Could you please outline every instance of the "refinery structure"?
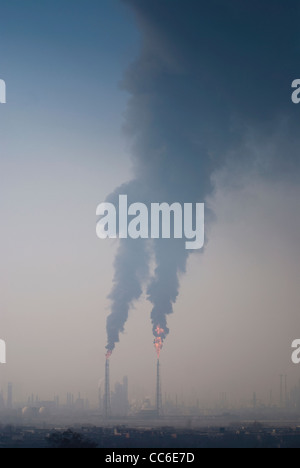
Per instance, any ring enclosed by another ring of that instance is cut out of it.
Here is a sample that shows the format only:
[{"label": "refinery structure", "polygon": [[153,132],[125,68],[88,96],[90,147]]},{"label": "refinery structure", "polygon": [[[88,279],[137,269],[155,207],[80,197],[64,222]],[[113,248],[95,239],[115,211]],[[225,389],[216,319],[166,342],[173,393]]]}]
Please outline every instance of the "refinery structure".
[{"label": "refinery structure", "polygon": [[40,424],[62,422],[73,424],[81,423],[109,426],[118,423],[142,424],[147,421],[154,425],[167,424],[192,424],[201,426],[205,423],[214,423],[217,419],[224,427],[232,420],[244,419],[258,421],[290,421],[299,420],[300,428],[300,380],[297,386],[289,385],[288,378],[285,374],[278,375],[278,387],[263,398],[254,391],[249,389],[249,400],[233,405],[230,395],[225,392],[221,392],[218,400],[213,403],[205,402],[199,393],[192,399],[187,400],[186,395],[170,394],[162,391],[162,376],[163,372],[161,354],[166,335],[164,329],[158,324],[154,329],[154,346],[156,355],[152,365],[155,370],[155,379],[153,379],[153,387],[149,390],[152,398],[146,394],[137,398],[129,388],[128,376],[123,376],[122,381],[111,383],[110,371],[113,364],[113,350],[108,348],[105,357],[104,376],[99,382],[97,405],[91,405],[87,397],[82,397],[80,391],[77,395],[69,391],[65,398],[54,395],[53,399],[47,400],[41,398],[36,394],[31,394],[24,400],[17,399],[14,385],[10,382],[5,386],[0,380],[0,425],[5,423],[18,424]]},{"label": "refinery structure", "polygon": [[99,382],[97,400],[97,406],[94,399],[92,405],[85,395],[68,392],[66,397],[54,395],[53,399],[47,400],[41,398],[36,394],[31,394],[25,399],[20,399],[12,383],[5,384],[0,381],[0,425],[5,423],[18,424],[36,424],[60,422],[99,424],[110,426],[117,423],[142,424],[147,421],[157,425],[164,424],[188,424],[201,425],[218,421],[225,426],[233,420],[244,418],[248,420],[279,421],[284,420],[288,421],[299,420],[300,427],[300,383],[295,386],[289,385],[288,377],[284,374],[278,375],[278,387],[272,390],[262,398],[254,389],[249,389],[249,399],[239,403],[232,403],[232,398],[227,392],[221,392],[218,399],[209,402],[204,400],[201,395],[197,394],[191,399],[187,395],[169,394],[162,387],[163,369],[161,355],[166,331],[158,324],[154,329],[154,346],[156,354],[153,363],[154,376],[153,385],[149,390],[151,396],[146,394],[137,396],[131,386],[126,375],[122,377],[121,382],[111,382],[110,372],[113,367],[113,351],[108,348],[105,356],[104,377]]},{"label": "refinery structure", "polygon": [[[160,357],[161,351],[163,347],[163,342],[164,330],[158,325],[155,330],[154,346],[157,354],[156,375],[155,398],[155,408],[151,407],[151,405],[149,402],[147,407],[142,409],[140,414],[143,417],[151,418],[150,417],[158,419],[162,417],[163,413],[162,397],[161,378],[161,372]],[[104,384],[103,407],[103,415],[106,421],[107,420],[111,419],[113,415],[111,406],[110,373],[110,360],[112,355],[112,351],[108,350],[105,356],[105,380]],[[128,403],[128,379],[124,384],[126,395],[126,399]]]},{"label": "refinery structure", "polygon": [[65,398],[54,395],[53,399],[47,400],[41,398],[36,394],[29,395],[26,400],[17,398],[14,385],[10,382],[5,386],[0,380],[0,423],[33,425],[48,424],[71,424],[85,423],[110,427],[115,424],[126,424],[137,425],[141,424],[162,425],[192,425],[196,427],[217,422],[225,426],[242,418],[251,421],[296,421],[300,428],[300,383],[295,386],[289,385],[288,378],[285,374],[278,375],[278,387],[263,398],[254,391],[249,389],[249,400],[234,405],[230,396],[225,392],[221,392],[218,400],[213,403],[208,403],[198,394],[192,399],[187,400],[186,395],[170,394],[162,390],[162,377],[163,371],[161,355],[166,335],[165,330],[158,324],[154,329],[154,337],[155,359],[153,363],[154,376],[153,387],[149,390],[152,398],[147,394],[137,397],[130,387],[127,375],[123,376],[122,382],[111,382],[110,370],[113,365],[113,350],[108,348],[105,357],[104,376],[99,382],[98,390],[97,407],[80,393],[76,394],[68,392]]}]

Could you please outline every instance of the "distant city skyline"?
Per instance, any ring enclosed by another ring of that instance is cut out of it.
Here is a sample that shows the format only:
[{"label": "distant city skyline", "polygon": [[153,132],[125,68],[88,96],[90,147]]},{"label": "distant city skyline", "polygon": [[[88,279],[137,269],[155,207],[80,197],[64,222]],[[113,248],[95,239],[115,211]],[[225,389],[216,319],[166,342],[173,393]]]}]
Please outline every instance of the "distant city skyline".
[{"label": "distant city skyline", "polygon": [[[99,381],[96,401],[88,395],[83,397],[80,391],[76,393],[70,392],[63,395],[55,394],[53,398],[48,399],[33,392],[22,400],[16,397],[13,383],[9,382],[6,389],[0,386],[0,412],[6,410],[22,410],[22,406],[40,409],[44,407],[51,408],[71,408],[79,410],[99,410],[103,420],[122,416],[125,420],[127,416],[137,414],[143,408],[153,411],[157,409],[157,381],[154,382],[153,388],[143,395],[134,393],[127,376],[124,377],[110,385],[110,410],[109,415],[105,409],[105,384],[104,380]],[[265,395],[259,394],[254,390],[252,394],[250,388],[248,398],[238,401],[226,392],[222,392],[209,400],[203,397],[196,389],[192,394],[167,392],[160,385],[161,393],[161,404],[162,411],[161,416],[167,415],[179,407],[194,409],[196,413],[201,410],[219,410],[232,409],[237,410],[245,408],[262,409],[268,408],[275,410],[285,409],[291,412],[300,410],[300,378],[297,385],[291,387],[287,374],[279,374],[277,388],[273,388]]]}]

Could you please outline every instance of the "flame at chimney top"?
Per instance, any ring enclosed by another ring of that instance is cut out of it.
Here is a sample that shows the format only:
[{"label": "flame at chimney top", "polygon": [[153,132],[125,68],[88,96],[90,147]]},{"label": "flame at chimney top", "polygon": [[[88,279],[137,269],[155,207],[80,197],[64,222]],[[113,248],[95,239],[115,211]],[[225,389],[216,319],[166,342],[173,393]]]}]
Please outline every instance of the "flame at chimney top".
[{"label": "flame at chimney top", "polygon": [[160,354],[163,347],[163,340],[165,332],[158,324],[155,330],[155,332],[156,336],[154,340],[154,346],[156,350],[158,360],[160,358]]}]

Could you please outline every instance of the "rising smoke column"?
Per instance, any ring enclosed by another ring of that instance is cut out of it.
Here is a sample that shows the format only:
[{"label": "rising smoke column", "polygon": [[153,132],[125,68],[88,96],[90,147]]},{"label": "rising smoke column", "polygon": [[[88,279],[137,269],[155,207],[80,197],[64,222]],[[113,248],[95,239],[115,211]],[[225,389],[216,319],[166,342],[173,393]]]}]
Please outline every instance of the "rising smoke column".
[{"label": "rising smoke column", "polygon": [[142,289],[143,281],[147,276],[148,271],[147,254],[145,250],[145,244],[140,240],[121,240],[115,260],[114,266],[115,272],[112,291],[109,297],[112,303],[111,308],[111,312],[107,320],[107,331],[108,339],[107,350],[112,352],[119,339],[120,333],[124,331],[124,326],[127,320],[130,308],[135,300],[139,299],[142,293]]},{"label": "rising smoke column", "polygon": [[[145,0],[123,0],[135,13],[142,37],[142,49],[139,57],[128,70],[123,85],[130,94],[125,127],[133,142],[134,180],[118,189],[107,199],[117,204],[117,194],[128,194],[130,204],[137,201],[149,204],[153,202],[203,202],[213,189],[211,175],[230,158],[234,161],[233,168],[245,162],[253,165],[254,155],[247,150],[246,140],[250,130],[258,142],[277,140],[275,147],[264,161],[259,161],[259,171],[269,177],[277,177],[283,172],[293,172],[298,165],[297,114],[296,105],[291,109],[290,84],[298,76],[299,50],[299,0],[293,0]],[[188,255],[181,240],[122,241],[115,262],[115,273],[113,289],[110,295],[111,313],[107,321],[108,342],[107,349],[112,352],[127,319],[129,309],[140,296],[144,285],[148,280],[151,247],[156,265],[155,272],[147,287],[148,300],[154,305],[151,313],[154,337],[164,339],[168,333],[167,316],[172,313],[179,291],[180,275],[185,272]]]},{"label": "rising smoke column", "polygon": [[156,266],[154,275],[147,290],[149,300],[153,306],[151,317],[153,328],[153,333],[156,338],[162,338],[162,343],[169,332],[167,324],[167,316],[173,313],[173,305],[176,301],[179,293],[179,275],[186,271],[186,265],[188,254],[182,242],[176,242],[176,240],[154,240],[154,247]]},{"label": "rising smoke column", "polygon": [[[148,281],[150,264],[150,253],[148,243],[141,239],[120,239],[118,249],[114,263],[114,274],[112,291],[109,296],[111,303],[111,311],[107,319],[107,358],[109,358],[120,338],[120,333],[124,332],[124,327],[129,315],[129,310],[140,297],[143,291],[143,286]],[[118,211],[119,194],[127,194],[128,198],[128,205],[136,201],[136,197],[145,202],[145,189],[136,179],[134,181],[124,184],[113,192],[107,199],[108,203],[113,203]]]}]

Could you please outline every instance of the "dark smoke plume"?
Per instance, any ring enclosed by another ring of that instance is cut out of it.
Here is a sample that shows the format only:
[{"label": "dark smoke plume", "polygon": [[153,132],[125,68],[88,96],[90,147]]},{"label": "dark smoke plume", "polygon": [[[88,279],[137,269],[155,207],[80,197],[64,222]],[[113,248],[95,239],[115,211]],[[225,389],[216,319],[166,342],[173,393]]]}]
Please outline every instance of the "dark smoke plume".
[{"label": "dark smoke plume", "polygon": [[[284,174],[299,174],[298,109],[291,102],[291,83],[299,74],[299,0],[122,0],[134,11],[142,37],[142,49],[139,57],[128,70],[123,85],[130,94],[125,127],[133,142],[134,180],[116,190],[107,200],[117,204],[118,194],[128,194],[129,203],[138,201],[148,204],[152,202],[203,202],[212,190],[212,174],[229,160],[234,160],[232,167],[256,165],[257,171],[267,177],[280,177]],[[153,305],[152,314],[153,332],[158,324],[168,335],[167,316],[172,313],[179,291],[180,274],[185,272],[188,255],[181,240],[138,241],[122,240],[116,257],[114,283],[111,295],[111,313],[107,319],[108,350],[113,350],[126,321],[130,307],[141,295],[144,285],[147,284],[148,299]],[[273,144],[266,157],[254,155],[247,143],[250,134],[258,145]],[[149,279],[149,263],[153,253],[156,266],[154,276]]]}]

